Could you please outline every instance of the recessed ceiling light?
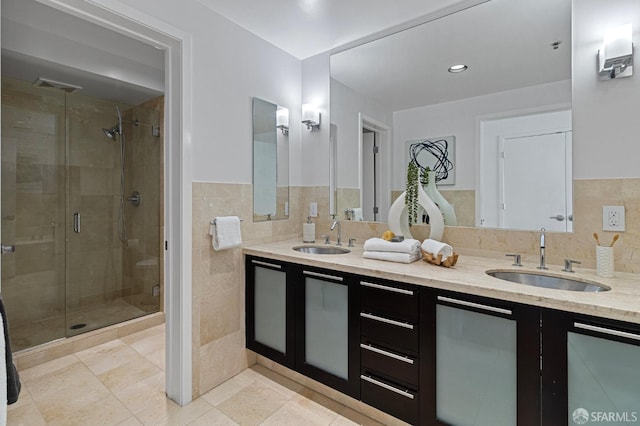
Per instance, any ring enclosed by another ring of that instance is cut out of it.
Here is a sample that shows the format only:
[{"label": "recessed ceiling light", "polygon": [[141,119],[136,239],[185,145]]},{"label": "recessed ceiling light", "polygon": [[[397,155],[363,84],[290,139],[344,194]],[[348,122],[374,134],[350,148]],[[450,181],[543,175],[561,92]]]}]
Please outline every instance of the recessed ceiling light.
[{"label": "recessed ceiling light", "polygon": [[448,68],[448,71],[451,73],[460,73],[466,71],[468,68],[468,66],[463,64],[456,64],[458,65],[454,65]]}]

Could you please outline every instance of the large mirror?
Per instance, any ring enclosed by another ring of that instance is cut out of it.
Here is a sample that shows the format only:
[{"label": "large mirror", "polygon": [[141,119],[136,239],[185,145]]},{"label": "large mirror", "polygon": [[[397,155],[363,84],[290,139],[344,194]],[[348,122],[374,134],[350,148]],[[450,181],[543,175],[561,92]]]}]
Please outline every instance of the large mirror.
[{"label": "large mirror", "polygon": [[[336,174],[332,195],[338,215],[344,219],[386,222],[390,204],[404,191],[407,165],[413,148],[420,147],[423,156],[434,155],[423,162],[433,168],[447,163],[448,173],[440,174],[437,189],[455,209],[457,226],[572,231],[571,61],[571,0],[491,0],[467,9],[335,54],[331,56],[331,113],[333,154],[331,167]],[[448,70],[452,65],[465,65],[466,71]]]},{"label": "large mirror", "polygon": [[253,222],[288,218],[289,214],[289,120],[288,109],[258,98],[253,98]]}]

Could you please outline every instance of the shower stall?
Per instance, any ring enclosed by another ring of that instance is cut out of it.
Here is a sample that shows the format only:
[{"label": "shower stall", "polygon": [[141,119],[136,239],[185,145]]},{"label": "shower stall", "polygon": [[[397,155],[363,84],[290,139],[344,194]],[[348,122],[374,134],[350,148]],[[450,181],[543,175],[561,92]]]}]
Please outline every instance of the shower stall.
[{"label": "shower stall", "polygon": [[2,295],[7,312],[13,349],[20,350],[161,311],[163,206],[162,128],[164,100],[162,96],[133,105],[92,97],[73,87],[41,87],[26,81],[2,77],[2,243],[16,250],[2,257]]}]

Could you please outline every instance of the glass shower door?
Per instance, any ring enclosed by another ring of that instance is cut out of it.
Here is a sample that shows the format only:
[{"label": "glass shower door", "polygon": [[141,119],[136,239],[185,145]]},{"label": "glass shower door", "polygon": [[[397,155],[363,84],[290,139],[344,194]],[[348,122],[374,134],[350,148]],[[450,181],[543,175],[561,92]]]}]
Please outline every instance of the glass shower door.
[{"label": "glass shower door", "polygon": [[12,349],[16,351],[65,337],[65,231],[67,222],[65,216],[65,93],[54,89],[33,88],[29,83],[3,78],[2,85],[1,202],[2,244],[15,246],[15,252],[2,256],[2,281],[1,292],[8,317]]}]

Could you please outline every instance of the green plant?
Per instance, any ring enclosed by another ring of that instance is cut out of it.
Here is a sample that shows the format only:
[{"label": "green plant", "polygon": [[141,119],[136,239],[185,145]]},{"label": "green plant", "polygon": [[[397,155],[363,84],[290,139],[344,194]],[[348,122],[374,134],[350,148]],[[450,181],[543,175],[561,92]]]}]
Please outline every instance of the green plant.
[{"label": "green plant", "polygon": [[408,214],[408,223],[410,227],[415,223],[417,223],[418,199],[418,186],[420,183],[420,175],[418,166],[414,161],[410,161],[407,168],[407,179],[405,197],[405,205],[407,206]]}]

